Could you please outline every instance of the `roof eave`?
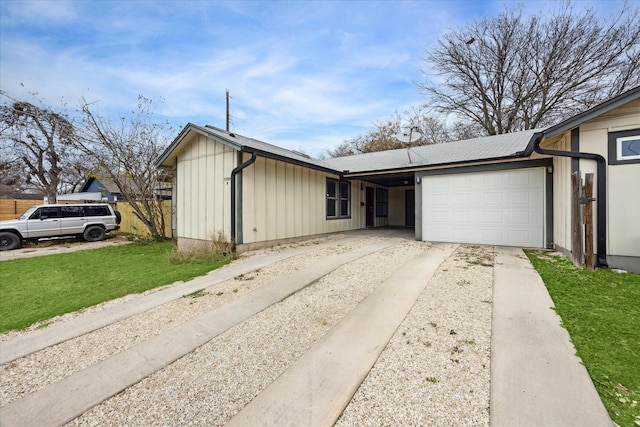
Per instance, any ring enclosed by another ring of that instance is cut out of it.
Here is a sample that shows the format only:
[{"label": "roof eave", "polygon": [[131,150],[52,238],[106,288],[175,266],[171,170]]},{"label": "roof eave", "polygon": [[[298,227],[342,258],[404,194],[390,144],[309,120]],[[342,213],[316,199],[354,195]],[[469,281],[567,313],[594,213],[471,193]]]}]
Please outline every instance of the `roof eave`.
[{"label": "roof eave", "polygon": [[586,122],[632,101],[636,99],[640,98],[640,85],[596,106],[582,113],[576,115],[564,121],[545,130],[543,134],[544,138],[549,138],[558,135],[575,128]]},{"label": "roof eave", "polygon": [[531,156],[523,151],[509,155],[490,158],[469,160],[443,163],[417,165],[399,168],[386,169],[382,169],[371,171],[367,171],[348,173],[344,174],[345,178],[354,178],[376,174],[382,174],[408,172],[442,167],[455,166],[461,166],[466,164],[489,163],[497,162],[506,160],[525,159]]},{"label": "roof eave", "polygon": [[230,138],[226,138],[219,135],[212,134],[202,127],[189,122],[181,131],[169,146],[154,163],[157,168],[169,168],[173,166],[169,165],[163,165],[163,164],[179,146],[191,130],[204,136],[216,138],[238,150],[240,150],[242,146]]}]

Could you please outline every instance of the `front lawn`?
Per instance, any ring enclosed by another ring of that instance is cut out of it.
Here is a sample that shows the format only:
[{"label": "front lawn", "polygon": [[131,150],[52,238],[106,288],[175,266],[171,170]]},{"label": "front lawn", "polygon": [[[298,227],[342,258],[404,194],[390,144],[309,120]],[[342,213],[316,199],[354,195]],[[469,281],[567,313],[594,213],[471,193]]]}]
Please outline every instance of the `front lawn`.
[{"label": "front lawn", "polygon": [[545,252],[527,251],[527,255],[542,278],[554,302],[556,311],[562,319],[562,324],[568,331],[579,356],[582,360],[594,383],[599,394],[613,421],[620,426],[637,427],[640,423],[640,275],[631,273],[616,273],[609,270],[598,269],[594,271],[575,268],[571,262],[564,257],[551,255]]},{"label": "front lawn", "polygon": [[170,241],[156,243],[140,244],[136,243],[122,246],[113,246],[97,249],[5,261],[0,262],[0,333],[15,329],[23,329],[35,323],[133,293],[138,293],[181,280],[185,281],[204,274],[229,262],[229,258],[194,259],[190,262],[174,262],[170,259],[175,247]]}]

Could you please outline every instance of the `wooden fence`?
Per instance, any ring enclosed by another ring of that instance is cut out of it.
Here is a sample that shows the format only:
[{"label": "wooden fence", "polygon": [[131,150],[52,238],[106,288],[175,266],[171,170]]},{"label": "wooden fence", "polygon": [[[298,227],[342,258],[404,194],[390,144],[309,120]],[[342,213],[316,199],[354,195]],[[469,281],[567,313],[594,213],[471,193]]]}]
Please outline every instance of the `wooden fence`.
[{"label": "wooden fence", "polygon": [[0,220],[6,220],[15,219],[22,215],[26,210],[35,205],[43,204],[43,199],[33,200],[7,199],[0,199]]},{"label": "wooden fence", "polygon": [[[150,234],[147,228],[141,220],[134,213],[132,208],[128,202],[117,202],[117,208],[122,216],[120,227],[121,232],[133,234],[140,236],[149,236]],[[171,222],[171,200],[162,201],[165,221],[165,236],[170,237],[172,236]]]},{"label": "wooden fence", "polygon": [[[148,229],[144,224],[134,213],[129,203],[125,202],[117,202],[117,210],[122,214],[121,226],[120,231],[141,236],[149,236]],[[43,204],[43,200],[0,199],[0,220],[4,220],[15,219],[22,215],[31,206]],[[165,218],[165,235],[171,238],[171,201],[162,201]],[[76,203],[74,202],[64,202],[67,203]]]}]

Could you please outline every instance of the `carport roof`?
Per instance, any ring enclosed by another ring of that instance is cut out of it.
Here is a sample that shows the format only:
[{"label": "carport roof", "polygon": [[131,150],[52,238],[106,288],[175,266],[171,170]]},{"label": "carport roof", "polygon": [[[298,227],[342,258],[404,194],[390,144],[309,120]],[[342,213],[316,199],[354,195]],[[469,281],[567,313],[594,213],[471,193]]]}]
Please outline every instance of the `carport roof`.
[{"label": "carport roof", "polygon": [[446,143],[420,146],[401,149],[368,153],[324,160],[325,164],[334,169],[350,173],[362,173],[397,170],[469,162],[528,157],[531,153],[534,136],[543,131],[535,129],[512,133],[482,137]]}]

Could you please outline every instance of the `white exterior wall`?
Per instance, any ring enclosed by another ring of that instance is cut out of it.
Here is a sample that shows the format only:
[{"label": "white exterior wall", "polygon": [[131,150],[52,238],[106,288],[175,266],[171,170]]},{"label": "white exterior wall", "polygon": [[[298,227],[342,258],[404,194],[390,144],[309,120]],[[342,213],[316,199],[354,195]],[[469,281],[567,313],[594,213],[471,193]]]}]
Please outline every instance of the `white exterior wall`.
[{"label": "white exterior wall", "polygon": [[[338,176],[308,168],[258,156],[255,162],[242,171],[242,244],[247,244],[290,239],[321,234],[346,231],[365,228],[365,186],[376,187],[372,184],[355,181],[351,181],[351,217],[342,219],[326,219],[326,178],[338,179]],[[387,218],[376,218],[376,226],[387,226]],[[243,162],[251,157],[246,153]]]},{"label": "white exterior wall", "polygon": [[221,232],[226,240],[230,240],[230,173],[236,165],[236,151],[226,145],[195,133],[192,140],[177,156],[177,169],[173,196],[175,200],[175,219],[177,238],[182,239],[209,240]]}]

